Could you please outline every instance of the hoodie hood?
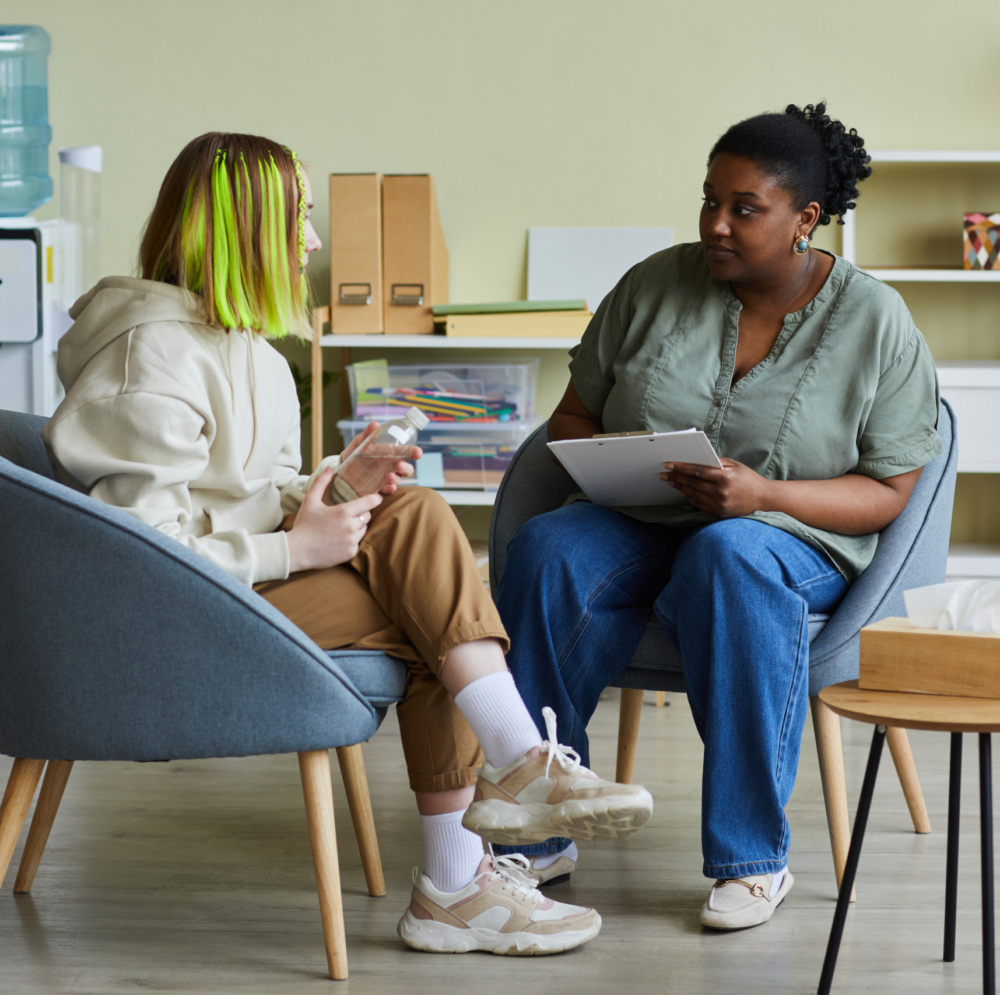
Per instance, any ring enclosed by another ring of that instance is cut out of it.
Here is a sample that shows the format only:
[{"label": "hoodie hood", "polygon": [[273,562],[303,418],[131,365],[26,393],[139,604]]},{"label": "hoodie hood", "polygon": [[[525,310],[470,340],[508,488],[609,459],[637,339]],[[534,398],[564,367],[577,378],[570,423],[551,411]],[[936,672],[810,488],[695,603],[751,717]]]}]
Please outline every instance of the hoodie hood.
[{"label": "hoodie hood", "polygon": [[140,324],[168,321],[210,325],[202,298],[192,292],[158,281],[116,276],[104,278],[74,303],[68,312],[75,322],[60,340],[57,365],[59,378],[67,392],[88,362],[104,347]]}]

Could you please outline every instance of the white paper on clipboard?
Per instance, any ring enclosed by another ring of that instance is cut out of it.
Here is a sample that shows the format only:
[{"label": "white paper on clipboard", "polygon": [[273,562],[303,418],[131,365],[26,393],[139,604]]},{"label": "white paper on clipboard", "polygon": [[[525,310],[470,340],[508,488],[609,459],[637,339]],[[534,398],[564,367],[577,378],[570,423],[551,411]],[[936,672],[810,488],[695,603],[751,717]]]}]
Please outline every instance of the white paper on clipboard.
[{"label": "white paper on clipboard", "polygon": [[721,467],[721,461],[704,432],[692,429],[683,431],[563,440],[547,443],[548,447],[586,495],[595,504],[614,507],[675,504],[684,500],[681,493],[659,478],[665,462],[682,462]]}]

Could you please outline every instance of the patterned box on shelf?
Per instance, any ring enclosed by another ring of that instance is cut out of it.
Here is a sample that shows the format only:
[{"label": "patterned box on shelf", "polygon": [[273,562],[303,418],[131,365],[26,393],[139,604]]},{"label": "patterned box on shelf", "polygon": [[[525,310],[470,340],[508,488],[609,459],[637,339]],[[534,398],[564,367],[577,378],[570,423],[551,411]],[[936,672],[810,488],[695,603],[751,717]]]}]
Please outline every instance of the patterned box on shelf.
[{"label": "patterned box on shelf", "polygon": [[[423,457],[415,463],[416,477],[408,482],[440,490],[496,490],[515,452],[537,426],[537,422],[479,422],[470,424],[454,421],[445,421],[431,424],[417,435],[417,444],[423,449]],[[337,423],[344,446],[365,427],[367,420],[342,420]]]},{"label": "patterned box on shelf", "polygon": [[964,214],[964,232],[963,263],[965,270],[1000,270],[1000,212],[991,214],[969,213]]},{"label": "patterned box on shelf", "polygon": [[382,420],[401,417],[407,408],[415,406],[421,409],[433,423],[459,423],[469,425],[522,423],[532,419],[539,362],[537,358],[509,363],[476,361],[426,362],[420,365],[389,365],[384,359],[352,364],[347,367],[353,419]]}]

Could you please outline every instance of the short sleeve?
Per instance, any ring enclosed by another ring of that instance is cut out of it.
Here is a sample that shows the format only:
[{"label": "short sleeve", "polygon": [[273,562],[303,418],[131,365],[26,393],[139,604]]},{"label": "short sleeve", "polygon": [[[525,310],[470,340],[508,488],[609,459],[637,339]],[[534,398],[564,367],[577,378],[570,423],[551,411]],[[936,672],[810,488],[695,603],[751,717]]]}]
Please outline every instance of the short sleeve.
[{"label": "short sleeve", "polygon": [[860,434],[858,472],[877,479],[881,479],[914,470],[929,462],[944,449],[936,430],[939,407],[939,391],[935,366],[923,337],[914,327],[904,347],[880,376],[875,395]]},{"label": "short sleeve", "polygon": [[600,417],[607,399],[616,381],[615,364],[631,321],[633,285],[637,267],[633,267],[622,278],[602,302],[584,333],[580,344],[570,351],[571,359],[569,366],[573,385],[584,406],[594,415]]}]

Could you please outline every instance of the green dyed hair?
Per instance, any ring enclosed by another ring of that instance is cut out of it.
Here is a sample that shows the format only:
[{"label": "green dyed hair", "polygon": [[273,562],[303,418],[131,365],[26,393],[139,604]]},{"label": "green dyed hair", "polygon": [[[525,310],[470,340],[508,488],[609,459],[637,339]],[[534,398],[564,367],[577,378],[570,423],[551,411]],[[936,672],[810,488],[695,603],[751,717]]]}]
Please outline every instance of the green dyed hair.
[{"label": "green dyed hair", "polygon": [[275,338],[291,333],[309,338],[309,287],[305,275],[305,189],[301,167],[293,151],[266,138],[240,134],[208,133],[189,143],[175,159],[163,182],[140,245],[139,264],[141,277],[172,284],[196,293],[204,299],[210,321],[228,329],[246,329]]}]

